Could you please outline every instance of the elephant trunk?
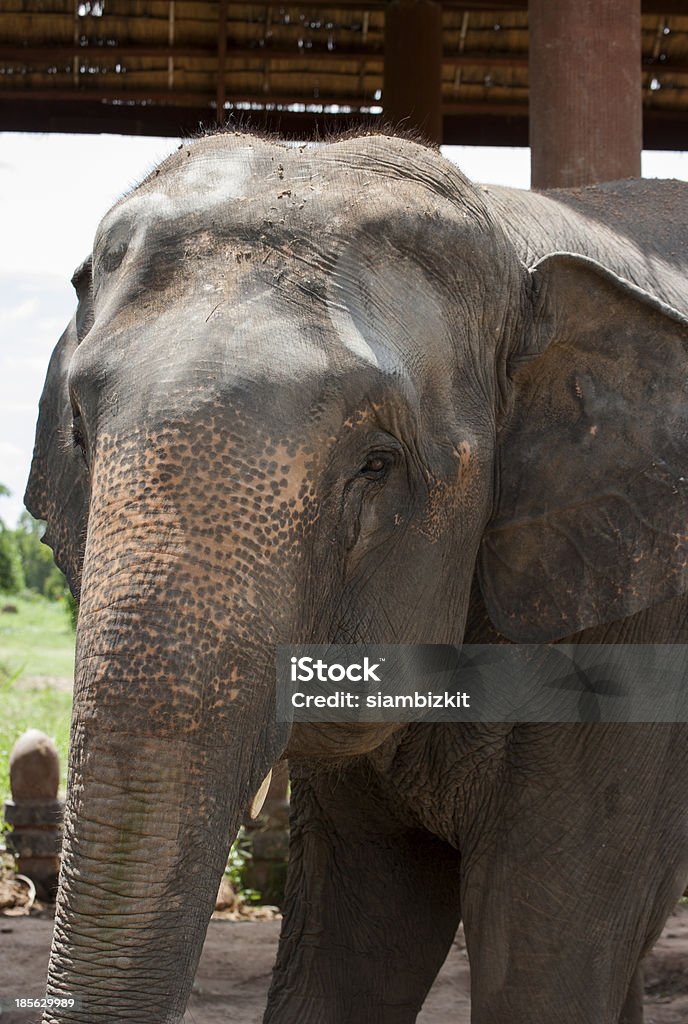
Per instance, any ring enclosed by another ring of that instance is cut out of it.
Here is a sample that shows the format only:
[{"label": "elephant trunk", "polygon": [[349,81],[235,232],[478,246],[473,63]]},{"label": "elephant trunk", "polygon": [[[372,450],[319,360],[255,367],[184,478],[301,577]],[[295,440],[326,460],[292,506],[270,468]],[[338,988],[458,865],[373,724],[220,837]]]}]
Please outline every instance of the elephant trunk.
[{"label": "elephant trunk", "polygon": [[48,996],[78,998],[77,1008],[55,1010],[45,1016],[50,1022],[94,1021],[168,1022],[182,1019],[230,842],[237,828],[242,808],[233,791],[227,799],[224,794],[226,757],[190,744],[114,735],[88,738],[88,757],[76,756],[80,781],[72,785],[66,817],[63,867],[49,971]]},{"label": "elephant trunk", "polygon": [[[43,1020],[52,1024],[106,1020],[147,1024],[181,1021],[229,849],[248,804],[285,743],[274,722],[271,682],[272,647],[268,633],[256,622],[257,581],[251,605],[237,593],[236,572],[203,562],[203,548],[163,513],[147,523],[124,506],[89,523],[77,644],[77,665],[61,877],[49,971],[48,996],[75,1000],[75,1005],[48,1009]],[[252,638],[237,641],[237,618]]]}]

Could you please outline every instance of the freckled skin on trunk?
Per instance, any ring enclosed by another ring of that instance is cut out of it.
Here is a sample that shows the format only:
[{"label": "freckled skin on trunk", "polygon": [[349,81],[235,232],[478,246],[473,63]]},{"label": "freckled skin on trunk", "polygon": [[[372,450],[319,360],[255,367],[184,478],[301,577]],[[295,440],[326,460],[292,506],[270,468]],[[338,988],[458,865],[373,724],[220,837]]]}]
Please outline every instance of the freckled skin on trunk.
[{"label": "freckled skin on trunk", "polygon": [[[256,574],[250,597],[245,589],[239,605],[234,591],[252,540],[240,543],[246,517],[244,499],[252,499],[250,483],[234,493],[235,557],[217,565],[205,541],[202,518],[189,530],[190,503],[182,516],[177,506],[185,486],[192,485],[176,467],[172,431],[154,461],[140,443],[120,441],[121,463],[94,464],[89,532],[78,629],[77,664],[63,858],[48,994],[81,996],[82,1009],[47,1013],[46,1021],[144,1020],[148,1022],[181,1021],[229,849],[251,797],[284,745],[276,726],[266,728],[272,703],[270,647],[235,641],[236,623],[244,619],[247,633],[257,638],[264,627],[248,628],[260,602],[270,597]],[[174,433],[177,448],[184,447],[183,431]],[[241,685],[246,677],[255,680],[251,691]]]}]

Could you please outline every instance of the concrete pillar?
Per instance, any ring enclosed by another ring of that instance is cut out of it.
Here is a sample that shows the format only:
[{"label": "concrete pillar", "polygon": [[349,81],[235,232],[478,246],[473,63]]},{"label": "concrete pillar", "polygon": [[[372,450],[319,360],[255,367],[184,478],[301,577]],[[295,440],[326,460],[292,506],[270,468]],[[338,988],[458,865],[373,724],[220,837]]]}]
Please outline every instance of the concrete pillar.
[{"label": "concrete pillar", "polygon": [[531,184],[533,188],[570,187],[640,175],[642,135],[641,40],[641,0],[529,0],[529,102],[531,161]]},{"label": "concrete pillar", "polygon": [[4,803],[4,818],[13,830],[7,834],[8,849],[17,857],[19,872],[33,880],[38,896],[42,899],[54,899],[57,887],[62,830],[63,803],[57,799],[60,772],[58,754],[52,739],[38,730],[30,729],[19,738],[12,749],[9,765],[12,799]]},{"label": "concrete pillar", "polygon": [[384,120],[394,126],[418,132],[427,140],[438,144],[442,143],[442,99],[441,92],[443,43],[441,6],[433,0],[393,0],[385,7],[385,46],[383,94]]}]

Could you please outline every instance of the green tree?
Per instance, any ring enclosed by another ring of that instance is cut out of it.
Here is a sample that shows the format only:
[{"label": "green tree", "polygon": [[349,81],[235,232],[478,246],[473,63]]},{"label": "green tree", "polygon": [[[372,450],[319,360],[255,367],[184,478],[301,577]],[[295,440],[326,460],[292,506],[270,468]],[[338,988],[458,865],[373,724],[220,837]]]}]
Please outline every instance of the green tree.
[{"label": "green tree", "polygon": [[26,510],[21,514],[15,537],[27,587],[51,600],[64,601],[66,611],[71,624],[75,628],[78,611],[78,606],[70,591],[65,577],[55,563],[50,549],[41,542],[45,529],[45,522],[36,519]]},{"label": "green tree", "polygon": [[[63,602],[70,623],[75,627],[78,611],[78,606],[70,591],[65,577],[55,563],[50,549],[42,541],[46,524],[36,519],[25,509],[21,514],[16,531],[9,530],[0,518],[0,591],[15,593],[26,588],[51,600]],[[9,496],[10,492],[6,486],[0,483],[0,496]]]},{"label": "green tree", "polygon": [[[8,529],[2,519],[0,519],[0,591],[7,593],[15,593],[24,588],[24,580],[21,559],[14,532]],[[9,496],[11,492],[5,485],[0,484],[0,496]]]},{"label": "green tree", "polygon": [[9,593],[17,593],[23,589],[24,583],[21,561],[17,547],[16,540],[12,531],[6,529],[5,524],[0,524],[0,590]]},{"label": "green tree", "polygon": [[58,599],[63,597],[67,588],[64,576],[55,564],[51,550],[41,542],[45,529],[45,523],[36,519],[26,510],[21,514],[15,535],[23,569],[26,587],[51,599]]}]

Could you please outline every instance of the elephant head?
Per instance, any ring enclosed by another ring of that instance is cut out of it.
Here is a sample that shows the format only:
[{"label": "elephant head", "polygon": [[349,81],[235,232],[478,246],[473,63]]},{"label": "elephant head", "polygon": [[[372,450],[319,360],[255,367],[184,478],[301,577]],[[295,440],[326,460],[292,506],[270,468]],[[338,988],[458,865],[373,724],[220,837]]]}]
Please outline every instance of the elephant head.
[{"label": "elephant head", "polygon": [[[27,506],[48,523],[47,539],[81,603],[62,876],[49,981],[50,994],[83,993],[84,1009],[52,1009],[47,1021],[181,1021],[228,847],[250,798],[290,739],[274,717],[274,646],[281,642],[388,642],[461,643],[475,568],[496,627],[511,638],[545,642],[624,615],[686,590],[686,321],[668,307],[587,259],[556,253],[527,270],[476,188],[437,154],[414,143],[368,136],[313,148],[288,148],[245,135],[212,136],[182,148],[104,216],[90,257],[74,276],[80,304],[52,359],[42,401]],[[290,750],[318,756],[360,754],[385,738],[381,727],[310,727],[292,738]]]}]

